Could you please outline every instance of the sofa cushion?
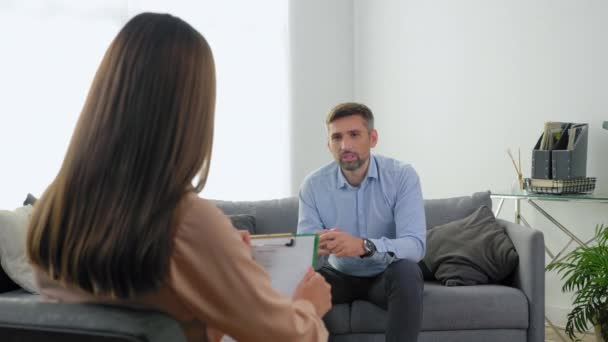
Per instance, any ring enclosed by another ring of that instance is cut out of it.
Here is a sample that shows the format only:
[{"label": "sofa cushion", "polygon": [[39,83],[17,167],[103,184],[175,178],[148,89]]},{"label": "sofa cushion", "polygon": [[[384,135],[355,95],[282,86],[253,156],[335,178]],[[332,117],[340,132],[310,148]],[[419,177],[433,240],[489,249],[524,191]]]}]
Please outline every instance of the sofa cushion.
[{"label": "sofa cushion", "polygon": [[490,208],[484,205],[465,218],[440,225],[428,231],[427,238],[427,250],[424,259],[424,264],[433,272],[436,279],[444,285],[453,286],[499,283],[513,272],[518,263],[518,256],[513,244],[506,233],[505,228],[497,222]]},{"label": "sofa cushion", "polygon": [[[518,289],[500,285],[481,285],[458,287],[446,287],[439,284],[426,282],[423,297],[423,314],[422,331],[443,330],[498,329],[528,329],[528,303],[524,294]],[[366,301],[356,301],[352,303],[351,320],[351,326],[352,332],[380,333],[385,331],[387,316],[387,312],[371,303]]]},{"label": "sofa cushion", "polygon": [[432,199],[424,201],[427,228],[430,229],[436,226],[467,217],[480,207],[484,205],[492,209],[492,202],[490,196],[490,191],[485,192],[479,192],[475,193],[471,196],[467,196],[439,199]]},{"label": "sofa cushion", "polygon": [[[529,341],[527,338],[527,331],[519,329],[480,329],[478,330],[444,331],[422,331],[418,337],[417,342],[507,342],[524,342]],[[329,342],[385,342],[387,337],[382,333],[355,333],[349,334],[330,336]]]},{"label": "sofa cushion", "polygon": [[31,205],[33,206],[37,200],[37,198],[35,196],[30,193],[28,193],[25,200],[24,200],[23,204],[24,206]]},{"label": "sofa cushion", "polygon": [[[4,270],[4,268],[0,266],[0,294],[6,293],[8,292],[17,290],[25,292],[22,289],[18,284],[14,282]],[[31,206],[36,202],[37,198],[31,194],[28,193],[25,200],[22,205],[25,207]],[[0,254],[0,265],[1,263],[1,256]],[[0,246],[2,243],[0,241]]]},{"label": "sofa cushion", "polygon": [[3,270],[14,283],[27,290],[33,292],[37,292],[37,287],[34,280],[33,270],[27,259],[26,250],[26,240],[28,224],[33,210],[32,205],[27,205],[13,210],[0,210],[0,263]]}]

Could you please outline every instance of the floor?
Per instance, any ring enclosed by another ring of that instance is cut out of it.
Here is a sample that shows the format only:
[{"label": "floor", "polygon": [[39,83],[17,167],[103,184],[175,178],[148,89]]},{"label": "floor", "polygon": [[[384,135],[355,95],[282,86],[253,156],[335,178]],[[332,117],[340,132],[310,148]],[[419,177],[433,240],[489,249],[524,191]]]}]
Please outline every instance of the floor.
[{"label": "floor", "polygon": [[[568,338],[563,329],[558,329],[563,339],[560,339],[556,334],[553,329],[549,328],[551,327],[546,326],[545,329],[545,341],[548,342],[562,342],[566,341],[568,342],[572,341],[572,340]],[[583,336],[579,336],[583,342],[595,342],[595,335],[591,333],[586,334],[588,335]]]}]

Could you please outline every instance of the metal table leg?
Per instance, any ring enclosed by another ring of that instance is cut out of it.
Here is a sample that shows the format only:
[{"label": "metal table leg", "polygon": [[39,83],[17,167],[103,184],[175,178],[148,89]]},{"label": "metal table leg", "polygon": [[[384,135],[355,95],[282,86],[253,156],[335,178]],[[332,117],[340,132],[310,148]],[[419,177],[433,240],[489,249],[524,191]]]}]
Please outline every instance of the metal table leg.
[{"label": "metal table leg", "polygon": [[501,200],[500,198],[500,200],[495,213],[495,217],[498,217],[500,213],[505,200],[503,197]]},{"label": "metal table leg", "polygon": [[[526,228],[535,229],[531,227],[531,226],[523,216],[523,215],[519,214],[521,215],[519,216],[524,226],[528,227]],[[545,252],[546,252],[549,257],[553,260],[555,257],[554,255],[546,245],[544,245]]]},{"label": "metal table leg", "polygon": [[585,243],[582,241],[577,237],[569,230],[549,214],[531,199],[528,199],[528,203],[532,206],[556,226],[560,229],[567,235],[575,241],[581,246],[585,246]]},{"label": "metal table leg", "polygon": [[521,206],[520,199],[516,199],[515,206],[515,221],[513,221],[517,224],[520,224],[521,213],[520,210]]}]

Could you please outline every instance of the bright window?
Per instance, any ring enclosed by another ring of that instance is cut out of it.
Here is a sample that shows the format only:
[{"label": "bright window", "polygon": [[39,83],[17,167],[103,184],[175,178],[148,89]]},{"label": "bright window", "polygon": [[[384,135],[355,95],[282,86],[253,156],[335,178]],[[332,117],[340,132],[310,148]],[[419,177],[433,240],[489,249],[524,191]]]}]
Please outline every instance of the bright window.
[{"label": "bright window", "polygon": [[57,173],[96,69],[111,40],[130,17],[142,11],[168,12],[186,20],[205,36],[213,49],[216,61],[218,85],[215,138],[211,170],[204,197],[232,200],[246,200],[283,197],[289,194],[290,169],[289,160],[287,2],[279,0],[259,2],[243,1],[153,1],[97,0],[93,1],[41,0],[0,2],[0,30],[2,38],[0,52],[0,149],[2,157],[0,184],[0,208],[7,209],[19,206],[29,191],[39,197]]}]

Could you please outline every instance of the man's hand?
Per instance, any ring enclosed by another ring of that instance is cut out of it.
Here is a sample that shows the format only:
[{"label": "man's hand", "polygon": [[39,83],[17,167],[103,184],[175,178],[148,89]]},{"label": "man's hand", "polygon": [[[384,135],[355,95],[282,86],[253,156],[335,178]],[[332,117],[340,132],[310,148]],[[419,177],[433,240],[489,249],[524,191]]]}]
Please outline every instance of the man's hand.
[{"label": "man's hand", "polygon": [[342,231],[337,228],[334,228],[319,232],[319,248],[318,255],[324,255],[333,254],[340,257],[360,256],[366,253],[366,252],[363,246],[363,239],[349,235],[348,233]]}]

